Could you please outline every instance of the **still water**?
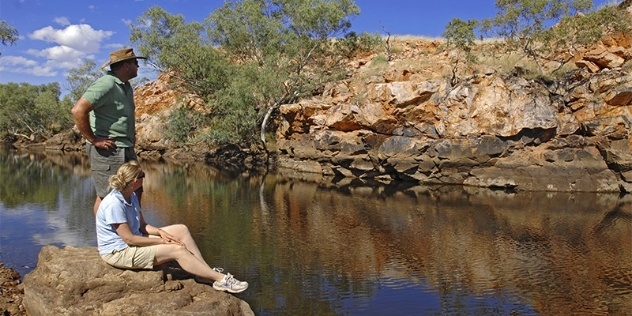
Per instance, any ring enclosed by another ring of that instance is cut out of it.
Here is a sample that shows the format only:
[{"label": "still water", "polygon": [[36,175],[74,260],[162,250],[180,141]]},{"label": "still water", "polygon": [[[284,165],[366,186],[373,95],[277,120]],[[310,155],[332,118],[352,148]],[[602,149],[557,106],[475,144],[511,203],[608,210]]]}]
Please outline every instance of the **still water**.
[{"label": "still water", "polygon": [[[600,194],[510,193],[452,186],[437,188],[351,181],[322,185],[284,178],[278,175],[256,176],[245,173],[227,173],[206,165],[141,162],[146,173],[143,207],[146,220],[155,225],[182,223],[188,225],[210,265],[221,267],[251,284],[247,291],[236,296],[248,302],[258,315],[632,315],[632,197]],[[38,251],[44,245],[96,246],[92,208],[94,196],[87,159],[80,155],[45,156],[0,150],[0,258],[6,266],[16,268],[22,276],[36,268]]]}]

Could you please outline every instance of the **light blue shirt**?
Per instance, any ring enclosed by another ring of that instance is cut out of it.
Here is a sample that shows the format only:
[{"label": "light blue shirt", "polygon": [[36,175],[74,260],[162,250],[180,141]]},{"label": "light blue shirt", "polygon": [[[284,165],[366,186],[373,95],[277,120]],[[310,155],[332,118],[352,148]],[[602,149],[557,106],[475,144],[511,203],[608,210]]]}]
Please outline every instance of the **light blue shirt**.
[{"label": "light blue shirt", "polygon": [[128,247],[128,246],[118,234],[114,228],[114,224],[128,223],[133,234],[141,236],[144,235],[140,231],[140,205],[136,194],[133,192],[130,198],[131,204],[126,202],[121,192],[114,188],[101,202],[96,215],[96,226],[98,250],[100,254],[105,254],[112,253],[114,250],[121,251]]}]

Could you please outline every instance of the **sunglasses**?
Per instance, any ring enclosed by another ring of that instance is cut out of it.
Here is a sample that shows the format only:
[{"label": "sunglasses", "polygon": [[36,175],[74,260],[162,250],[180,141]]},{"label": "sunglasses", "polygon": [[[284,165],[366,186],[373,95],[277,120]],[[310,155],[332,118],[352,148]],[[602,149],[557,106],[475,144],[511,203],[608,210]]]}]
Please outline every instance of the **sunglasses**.
[{"label": "sunglasses", "polygon": [[141,179],[145,177],[145,174],[142,170],[141,173],[135,178],[137,179]]}]

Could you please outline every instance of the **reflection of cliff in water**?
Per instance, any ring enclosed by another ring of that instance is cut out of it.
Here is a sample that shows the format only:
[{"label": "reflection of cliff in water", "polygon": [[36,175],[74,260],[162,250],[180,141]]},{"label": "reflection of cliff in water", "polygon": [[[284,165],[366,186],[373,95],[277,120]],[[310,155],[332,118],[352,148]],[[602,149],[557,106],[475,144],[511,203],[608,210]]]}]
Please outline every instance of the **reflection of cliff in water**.
[{"label": "reflection of cliff in water", "polygon": [[315,257],[330,257],[322,260],[340,273],[354,279],[354,275],[373,273],[380,276],[407,275],[426,281],[447,299],[465,290],[481,297],[496,290],[509,289],[530,298],[535,310],[544,314],[572,314],[579,311],[602,312],[622,312],[632,310],[632,243],[631,200],[621,201],[617,195],[584,194],[580,195],[536,193],[507,194],[470,188],[448,187],[433,191],[413,187],[409,191],[386,194],[387,188],[362,187],[346,188],[349,193],[342,195],[338,190],[322,189],[306,183],[281,182],[273,184],[272,197],[268,202],[275,211],[261,210],[261,225],[274,221],[277,230],[263,237],[282,244],[284,249],[303,248],[309,256],[304,258],[306,265]]},{"label": "reflection of cliff in water", "polygon": [[[475,188],[452,186],[431,188],[406,184],[363,183],[359,180],[325,186],[269,175],[265,177],[241,173],[230,173],[202,164],[151,163],[141,161],[147,176],[143,198],[144,213],[150,222],[158,224],[182,222],[188,224],[208,261],[229,267],[245,267],[236,275],[255,274],[265,290],[251,298],[244,294],[244,299],[268,311],[275,309],[281,296],[286,305],[333,315],[345,299],[363,297],[369,299],[384,287],[404,290],[412,284],[435,293],[441,299],[441,311],[448,313],[468,313],[463,304],[472,297],[480,298],[483,305],[489,297],[516,297],[525,300],[515,304],[532,306],[538,313],[546,315],[565,315],[583,313],[626,314],[632,306],[632,197],[592,193],[580,194],[522,192],[515,194]],[[4,178],[0,198],[4,204],[15,203],[11,196],[27,189],[31,197],[52,203],[61,177],[88,177],[89,165],[82,156],[37,157],[12,155],[2,156],[1,175],[13,174],[10,179]],[[17,164],[24,170],[17,174],[6,172]],[[80,210],[91,216],[90,201]],[[74,170],[70,174],[54,171],[60,168]],[[72,187],[86,182],[72,180]],[[80,218],[74,213],[67,218]],[[46,173],[34,176],[25,173]]]}]

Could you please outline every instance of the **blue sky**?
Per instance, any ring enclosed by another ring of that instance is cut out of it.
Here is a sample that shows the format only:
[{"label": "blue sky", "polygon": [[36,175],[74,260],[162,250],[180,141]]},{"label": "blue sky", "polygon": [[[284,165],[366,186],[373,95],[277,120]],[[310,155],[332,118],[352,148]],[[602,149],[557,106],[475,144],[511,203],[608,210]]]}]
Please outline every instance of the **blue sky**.
[{"label": "blue sky", "polygon": [[[157,5],[172,14],[182,14],[187,21],[203,21],[212,12],[223,4],[224,0],[112,0],[108,1],[82,0],[0,0],[0,18],[18,30],[20,38],[14,46],[0,46],[0,83],[25,82],[36,85],[58,81],[64,89],[68,70],[76,66],[85,58],[93,59],[99,66],[108,60],[109,51],[126,46],[131,47],[128,23],[132,23],[152,6]],[[355,0],[362,13],[352,19],[352,30],[357,32],[382,33],[386,30],[392,35],[410,35],[440,37],[447,23],[453,18],[457,17],[463,20],[488,18],[495,14],[495,0]],[[155,72],[141,63],[139,77],[155,78]],[[620,2],[622,0],[593,0],[595,7]]]}]

